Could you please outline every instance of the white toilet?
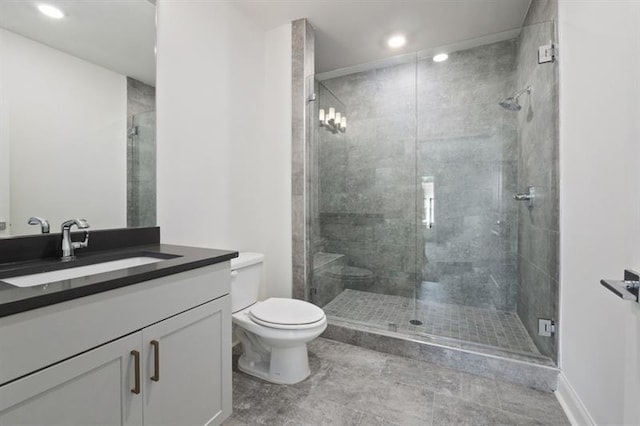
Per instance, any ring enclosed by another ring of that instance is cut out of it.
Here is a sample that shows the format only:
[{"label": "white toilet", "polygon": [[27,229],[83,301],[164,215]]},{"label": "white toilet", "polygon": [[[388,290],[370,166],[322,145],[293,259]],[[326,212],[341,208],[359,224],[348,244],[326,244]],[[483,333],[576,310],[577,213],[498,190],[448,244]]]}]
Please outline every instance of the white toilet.
[{"label": "white toilet", "polygon": [[318,337],[326,329],[327,323],[326,317],[322,309],[308,302],[293,299],[279,298],[269,298],[262,302],[258,301],[258,293],[262,277],[263,254],[249,253],[240,253],[238,258],[231,260],[231,278],[232,321],[236,326],[236,335],[242,344],[243,352],[237,365],[241,371],[273,383],[284,384],[298,383],[308,377],[310,373],[307,350],[307,343]]}]

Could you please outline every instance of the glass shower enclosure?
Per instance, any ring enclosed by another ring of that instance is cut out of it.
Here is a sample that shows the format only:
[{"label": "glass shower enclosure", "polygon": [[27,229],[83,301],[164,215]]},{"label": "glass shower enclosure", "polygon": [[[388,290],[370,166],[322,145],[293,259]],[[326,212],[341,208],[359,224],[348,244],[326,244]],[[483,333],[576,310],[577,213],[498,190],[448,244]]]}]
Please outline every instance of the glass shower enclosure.
[{"label": "glass shower enclosure", "polygon": [[[537,336],[537,318],[555,319],[557,302],[557,68],[555,63],[538,63],[538,47],[554,40],[554,24],[550,22],[464,42],[455,48],[448,47],[449,59],[437,63],[432,58],[438,49],[406,55],[364,71],[316,76],[316,102],[309,103],[311,200],[308,214],[310,249],[314,259],[309,292],[312,302],[323,307],[331,323],[349,327],[364,327],[404,336],[494,352],[507,356],[556,358],[555,338]],[[515,200],[514,195],[526,193],[532,186],[533,202]]]}]

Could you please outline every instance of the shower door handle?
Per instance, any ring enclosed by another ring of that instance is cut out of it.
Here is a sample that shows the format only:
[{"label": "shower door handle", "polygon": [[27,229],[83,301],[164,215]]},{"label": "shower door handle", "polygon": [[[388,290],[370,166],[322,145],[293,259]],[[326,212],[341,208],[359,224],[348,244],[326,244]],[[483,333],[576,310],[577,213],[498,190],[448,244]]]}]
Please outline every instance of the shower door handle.
[{"label": "shower door handle", "polygon": [[513,198],[517,201],[528,201],[529,207],[533,207],[533,204],[535,196],[535,187],[531,186],[527,188],[527,192],[523,193],[515,194]]}]

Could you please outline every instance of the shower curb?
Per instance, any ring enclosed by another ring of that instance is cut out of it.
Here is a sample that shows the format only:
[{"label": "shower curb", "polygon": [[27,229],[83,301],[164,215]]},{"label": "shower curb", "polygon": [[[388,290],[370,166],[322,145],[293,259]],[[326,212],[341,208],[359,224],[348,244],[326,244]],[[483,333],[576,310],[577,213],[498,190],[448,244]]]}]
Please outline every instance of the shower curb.
[{"label": "shower curb", "polygon": [[428,362],[476,375],[510,382],[546,392],[553,392],[557,389],[559,369],[554,366],[545,365],[483,353],[462,348],[398,337],[375,330],[360,328],[351,324],[345,325],[330,322],[321,337],[381,352],[421,361]]}]

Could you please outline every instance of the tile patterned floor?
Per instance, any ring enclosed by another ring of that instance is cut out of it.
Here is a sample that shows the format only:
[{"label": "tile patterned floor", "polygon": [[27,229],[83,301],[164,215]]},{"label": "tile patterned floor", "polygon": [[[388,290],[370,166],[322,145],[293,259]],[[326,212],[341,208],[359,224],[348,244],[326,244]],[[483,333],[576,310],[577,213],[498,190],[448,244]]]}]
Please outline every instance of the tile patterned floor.
[{"label": "tile patterned floor", "polygon": [[[415,303],[411,298],[346,289],[323,308],[328,317],[377,327],[388,330],[411,334],[425,334],[442,336],[518,352],[540,354],[516,313],[497,311],[461,305],[419,301]],[[421,320],[423,325],[412,325],[409,321],[413,319]]]},{"label": "tile patterned floor", "polygon": [[291,426],[322,425],[419,425],[424,426],[463,425],[515,425],[519,426],[548,425],[570,425],[554,395],[505,382],[481,377],[423,362],[381,353],[325,339],[319,338],[309,344],[311,376],[301,383],[294,385],[274,385],[237,371],[233,372],[233,415],[224,422],[224,426],[250,425]]}]

